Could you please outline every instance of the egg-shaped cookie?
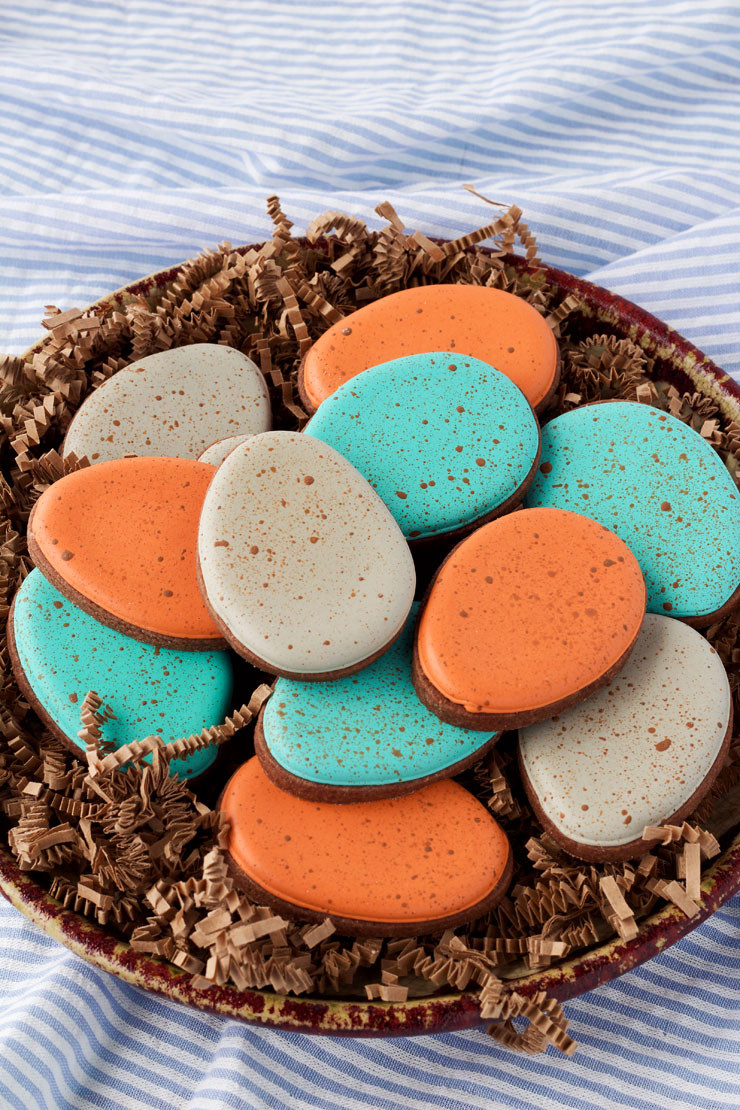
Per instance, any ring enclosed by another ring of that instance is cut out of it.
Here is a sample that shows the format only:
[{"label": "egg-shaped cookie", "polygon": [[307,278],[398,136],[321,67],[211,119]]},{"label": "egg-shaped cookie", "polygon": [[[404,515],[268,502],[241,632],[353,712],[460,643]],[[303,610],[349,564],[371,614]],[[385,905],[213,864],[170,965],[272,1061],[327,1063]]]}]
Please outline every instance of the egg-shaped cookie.
[{"label": "egg-shaped cookie", "polygon": [[[8,626],[9,652],[16,680],[35,712],[59,740],[76,751],[85,748],[78,736],[82,703],[89,690],[94,690],[111,709],[115,717],[102,723],[101,738],[116,747],[156,734],[169,743],[220,723],[232,708],[233,674],[228,652],[179,652],[144,644],[98,622],[63,595],[35,568],[26,578],[15,597]],[[216,759],[216,748],[208,748],[170,763],[170,772],[189,779],[204,773]]]},{"label": "egg-shaped cookie", "polygon": [[147,643],[184,650],[224,649],[227,645],[207,609],[198,586],[195,555],[198,522],[207,487],[216,469],[191,459],[148,457],[106,462],[69,473],[46,490],[33,508],[28,527],[28,549],[35,564],[65,596],[98,620]]},{"label": "egg-shaped cookie", "polygon": [[448,285],[427,285],[390,294],[365,306],[331,326],[305,354],[299,373],[299,389],[303,402],[311,413],[344,382],[369,368],[405,356],[434,351],[453,351],[459,356],[468,355],[492,365],[519,387],[537,413],[546,408],[559,382],[560,364],[558,346],[552,330],[542,315],[522,297],[488,287],[452,284]]},{"label": "egg-shaped cookie", "polygon": [[404,627],[414,597],[415,571],[409,548],[391,514],[361,474],[334,449],[307,435],[277,430],[253,437],[236,447],[217,468],[203,504],[198,536],[199,572],[203,594],[214,619],[231,646],[247,660],[272,673],[301,680],[320,680],[339,677],[365,666],[388,648]]},{"label": "egg-shaped cookie", "polygon": [[372,368],[348,380],[325,400],[304,431],[335,448],[364,475],[391,511],[403,533],[410,541],[462,533],[517,506],[534,477],[540,450],[539,425],[528,401],[512,381],[483,361],[449,351],[406,356]]},{"label": "egg-shaped cookie", "polygon": [[238,350],[218,344],[200,343],[152,354],[119,371],[88,395],[71,422],[63,446],[63,456],[87,457],[92,464],[123,458],[127,455],[179,457],[195,459],[214,441],[234,434],[263,432],[271,428],[271,405],[265,379],[257,365]]},{"label": "egg-shaped cookie", "polygon": [[278,678],[272,695],[263,708],[255,728],[255,749],[267,774],[281,788],[304,798],[341,802],[400,796],[442,777],[451,778],[480,758],[498,737],[445,724],[418,700],[411,679],[413,632],[418,606],[414,606],[401,636],[383,656],[358,673],[327,683],[307,683]]},{"label": "egg-shaped cookie", "polygon": [[226,437],[216,441],[208,446],[199,457],[198,461],[210,464],[214,466],[218,466],[234,448],[242,442],[250,437],[250,433],[231,436]]},{"label": "egg-shaped cookie", "polygon": [[460,785],[450,780],[433,783],[405,797],[340,805],[302,799],[280,789],[266,775],[256,757],[241,765],[224,790],[218,807],[229,826],[228,853],[234,882],[252,898],[298,920],[322,920],[329,914],[339,932],[346,935],[401,936],[437,931],[476,919],[493,906],[504,894],[511,878],[512,862],[509,840],[487,809]]},{"label": "egg-shaped cookie", "polygon": [[521,731],[518,749],[523,781],[532,806],[550,835],[570,853],[584,860],[615,861],[638,857],[648,849],[641,835],[644,827],[679,823],[693,812],[712,784],[726,756],[732,729],[732,703],[728,678],[718,654],[701,634],[679,620],[647,613],[636,644],[625,666],[606,686],[579,705]]},{"label": "egg-shaped cookie", "polygon": [[648,586],[648,610],[684,619],[696,627],[704,627],[728,613],[740,600],[740,494],[720,457],[700,435],[681,420],[649,405],[620,401],[580,407],[554,419],[544,426],[541,465],[525,499],[526,506],[547,506],[573,510],[595,519],[621,536],[638,559]]},{"label": "egg-shaped cookie", "polygon": [[445,721],[464,727],[483,730],[519,727],[547,717],[584,699],[622,668],[636,639],[645,611],[645,585],[637,562],[624,542],[597,522],[562,509],[521,510],[482,526],[453,549],[433,580],[417,625],[413,665],[413,682],[422,701]]}]

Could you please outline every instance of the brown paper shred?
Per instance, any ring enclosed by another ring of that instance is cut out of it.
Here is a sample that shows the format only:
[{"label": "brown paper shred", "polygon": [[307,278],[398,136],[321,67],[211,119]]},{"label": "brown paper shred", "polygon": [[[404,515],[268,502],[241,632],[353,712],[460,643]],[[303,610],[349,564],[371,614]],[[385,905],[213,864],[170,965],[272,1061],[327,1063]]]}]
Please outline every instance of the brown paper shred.
[{"label": "brown paper shred", "polygon": [[336,928],[328,916],[324,921],[307,930],[303,935],[303,942],[307,948],[311,949],[331,936],[336,932]]},{"label": "brown paper shred", "polygon": [[[139,738],[113,754],[99,740],[105,717],[104,682],[81,706],[81,740],[91,748],[91,764],[52,738],[29,709],[10,674],[5,637],[0,633],[4,664],[0,719],[0,808],[7,824],[8,846],[21,868],[39,877],[62,905],[97,922],[150,956],[168,959],[204,991],[220,984],[297,994],[372,995],[380,1002],[437,990],[477,990],[494,1039],[524,1052],[542,1051],[549,1043],[572,1052],[561,1007],[541,994],[527,999],[499,975],[546,967],[612,937],[632,935],[644,916],[667,902],[695,915],[701,900],[701,868],[721,851],[716,838],[702,827],[714,804],[740,781],[740,737],[735,738],[711,792],[688,823],[646,830],[642,859],[626,864],[585,864],[568,856],[538,828],[519,783],[514,749],[506,737],[463,780],[505,827],[514,847],[517,873],[507,897],[478,923],[434,937],[345,939],[328,920],[318,925],[295,925],[266,906],[254,905],[232,886],[225,853],[229,827],[187,784],[168,776],[172,756],[222,742],[251,723],[270,690],[265,686],[223,724],[167,746],[159,737]],[[739,485],[740,430],[712,398],[665,383],[642,347],[579,314],[577,300],[556,294],[539,265],[536,243],[517,206],[498,205],[492,222],[454,240],[439,244],[422,231],[407,234],[402,217],[386,202],[375,209],[386,225],[372,232],[363,221],[332,209],[309,223],[308,242],[297,240],[277,198],[269,198],[273,235],[260,247],[239,251],[226,242],[185,263],[173,284],[122,304],[112,302],[92,310],[48,308],[43,341],[27,359],[0,355],[0,433],[7,443],[9,464],[0,480],[0,606],[6,618],[14,591],[30,569],[25,540],[28,516],[41,493],[65,474],[90,462],[60,457],[68,423],[88,393],[140,357],[195,342],[228,343],[255,358],[265,376],[277,428],[300,429],[307,421],[295,386],[301,357],[328,326],[390,291],[429,282],[459,282],[501,289],[526,299],[560,334],[562,377],[552,414],[595,400],[622,398],[654,405],[677,416],[705,437]],[[705,633],[727,668],[740,720],[740,615],[730,615]],[[524,246],[524,265],[511,258],[517,242]]]},{"label": "brown paper shred", "polygon": [[331,325],[344,319],[344,315],[331,304],[304,280],[296,283],[295,293],[312,309],[317,312]]},{"label": "brown paper shred", "polygon": [[572,313],[579,309],[581,305],[581,299],[575,294],[568,294],[557,307],[549,312],[546,317],[546,321],[552,329],[555,335],[559,337],[561,333],[561,326],[564,320]]},{"label": "brown paper shred", "polygon": [[623,940],[629,940],[637,935],[638,929],[633,912],[625,900],[617,882],[613,875],[605,875],[598,880],[600,888],[612,912],[606,914],[607,918],[613,925]]},{"label": "brown paper shred", "polygon": [[687,841],[684,845],[683,859],[683,875],[687,897],[697,904],[701,901],[701,846],[698,841],[692,843]]},{"label": "brown paper shred", "polygon": [[676,906],[688,917],[692,917],[699,913],[699,907],[694,900],[689,897],[681,884],[675,880],[649,879],[646,884],[647,888]]},{"label": "brown paper shred", "polygon": [[381,218],[386,219],[394,230],[398,232],[403,232],[405,225],[391,203],[386,201],[379,204],[375,207],[375,211]]}]

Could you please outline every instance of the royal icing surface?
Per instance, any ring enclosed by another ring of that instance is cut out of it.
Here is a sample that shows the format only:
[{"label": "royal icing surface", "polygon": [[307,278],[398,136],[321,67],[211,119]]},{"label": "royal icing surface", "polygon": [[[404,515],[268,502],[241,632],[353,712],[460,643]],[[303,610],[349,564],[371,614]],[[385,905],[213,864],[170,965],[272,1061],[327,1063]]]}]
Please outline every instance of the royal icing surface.
[{"label": "royal icing surface", "polygon": [[393,922],[430,921],[471,908],[491,893],[505,872],[510,849],[506,836],[486,809],[460,785],[450,780],[434,783],[401,798],[337,805],[302,800],[277,788],[267,777],[255,757],[241,766],[227,785],[219,807],[230,826],[229,852],[237,865],[264,890],[295,905],[315,911],[364,921]]},{"label": "royal icing surface", "polygon": [[520,713],[550,706],[578,694],[617,664],[637,635],[645,609],[645,588],[638,564],[623,541],[594,521],[560,509],[521,510],[485,525],[461,542],[441,568],[419,620],[418,655],[423,672],[441,694],[473,713]]},{"label": "royal icing surface", "polygon": [[100,620],[107,615],[155,635],[181,639],[211,640],[223,646],[221,635],[206,608],[197,584],[195,554],[198,520],[208,484],[216,471],[210,466],[191,460],[152,457],[112,461],[71,473],[50,486],[37,501],[28,530],[47,565],[43,568],[63,591],[66,584],[101,611]]},{"label": "royal icing surface", "polygon": [[[168,743],[220,723],[232,707],[232,670],[228,652],[178,652],[144,644],[99,623],[60,594],[36,569],[24,581],[15,599],[13,622],[15,648],[23,673],[41,707],[71,741],[84,748],[77,734],[81,727],[80,710],[87,692],[93,688],[111,708],[116,718],[102,724],[102,739],[117,746],[155,734]],[[171,773],[190,776],[202,773],[216,759],[215,747],[170,763]]]},{"label": "royal icing surface", "polygon": [[386,504],[407,538],[426,537],[459,529],[491,513],[514,498],[532,472],[539,452],[539,427],[528,401],[510,379],[480,360],[450,351],[407,356],[372,368],[346,382],[323,403],[304,431],[337,449],[364,475]]},{"label": "royal icing surface", "polygon": [[118,459],[126,455],[181,457],[195,459],[215,440],[234,434],[263,432],[271,427],[270,400],[263,375],[254,362],[235,349],[217,344],[201,343],[153,354],[121,370],[88,396],[71,423],[64,442],[63,453],[87,456],[92,463]]},{"label": "royal icing surface", "polygon": [[313,782],[349,786],[367,786],[410,781],[434,774],[474,754],[490,737],[477,732],[444,724],[418,700],[411,681],[413,630],[418,605],[414,607],[402,635],[386,654],[359,673],[326,683],[308,683],[279,679],[264,711],[263,728],[266,743],[274,759],[293,776]]},{"label": "royal icing surface", "polygon": [[241,434],[220,439],[210,445],[199,457],[198,461],[209,464],[217,467],[233,449],[239,444],[250,437],[250,434]]},{"label": "royal icing surface", "polygon": [[682,617],[709,615],[723,607],[740,584],[740,495],[721,459],[696,431],[681,421],[648,405],[626,402],[615,402],[578,408],[551,421],[542,430],[542,455],[538,473],[525,499],[526,506],[555,506],[591,516],[621,536],[637,557],[648,585],[648,610]]},{"label": "royal icing surface", "polygon": [[703,783],[719,754],[730,720],[730,688],[721,659],[703,636],[682,622],[663,616],[647,614],[634,650],[624,668],[604,687],[581,704],[519,732],[521,758],[535,796],[547,817],[565,837],[587,846],[620,846],[639,838],[645,825],[656,825],[677,813]]},{"label": "royal icing surface", "polygon": [[558,369],[558,347],[551,329],[542,316],[522,298],[500,290],[468,285],[429,285],[394,293],[369,304],[330,327],[307,352],[302,367],[302,388],[314,409],[348,379],[369,368],[394,359],[426,352],[450,351],[480,359],[497,368],[520,388],[534,408],[543,402],[554,385]]},{"label": "royal icing surface", "polygon": [[230,632],[233,641],[277,673],[320,674],[357,665],[385,647],[403,627],[413,601],[415,573],[410,551],[392,516],[363,477],[337,452],[315,439],[299,433],[276,431],[251,438],[232,451],[216,471],[203,506],[198,537],[198,552],[203,584],[212,610]]}]

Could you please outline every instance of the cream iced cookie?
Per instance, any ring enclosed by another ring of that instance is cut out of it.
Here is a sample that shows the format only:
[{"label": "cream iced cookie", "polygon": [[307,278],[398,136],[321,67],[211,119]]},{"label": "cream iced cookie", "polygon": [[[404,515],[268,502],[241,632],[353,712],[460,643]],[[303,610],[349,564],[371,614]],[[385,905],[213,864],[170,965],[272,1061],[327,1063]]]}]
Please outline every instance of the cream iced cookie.
[{"label": "cream iced cookie", "polygon": [[255,436],[236,447],[216,470],[203,504],[198,535],[199,572],[203,595],[215,622],[233,648],[247,660],[272,673],[296,679],[315,680],[341,676],[361,668],[386,651],[403,628],[413,600],[416,576],[409,548],[391,514],[364,478],[334,449],[307,435],[277,431]]},{"label": "cream iced cookie", "polygon": [[267,387],[261,371],[253,361],[235,349],[218,344],[199,343],[153,354],[119,371],[86,398],[70,424],[63,446],[63,455],[85,456],[93,463],[118,459],[126,455],[179,457],[196,459],[215,441],[231,435],[263,432],[271,428],[271,407]]},{"label": "cream iced cookie", "polygon": [[246,433],[227,437],[217,440],[206,448],[199,457],[198,461],[210,464],[217,467],[235,447],[250,437],[250,433]]},{"label": "cream iced cookie", "polygon": [[645,826],[680,822],[695,809],[712,784],[724,760],[732,730],[732,705],[728,678],[718,655],[702,635],[677,619],[647,613],[633,652],[622,670],[604,688],[579,705],[521,731],[519,742],[520,765],[527,796],[548,833],[570,853],[587,861],[627,860],[647,850],[641,835]]}]

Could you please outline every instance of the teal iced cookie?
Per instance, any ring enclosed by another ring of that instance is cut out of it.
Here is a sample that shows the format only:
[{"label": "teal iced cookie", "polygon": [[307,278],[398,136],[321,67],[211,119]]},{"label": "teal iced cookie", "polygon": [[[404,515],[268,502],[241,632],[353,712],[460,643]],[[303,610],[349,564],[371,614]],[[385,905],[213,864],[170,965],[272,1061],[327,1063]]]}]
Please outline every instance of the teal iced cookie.
[{"label": "teal iced cookie", "polygon": [[647,405],[620,401],[581,407],[552,420],[542,429],[542,454],[539,470],[525,498],[526,507],[545,506],[571,510],[596,520],[622,537],[636,557],[646,580],[649,612],[668,614],[700,627],[708,625],[740,601],[740,495],[720,457],[696,431],[673,416]]},{"label": "teal iced cookie", "polygon": [[539,424],[528,401],[512,380],[481,360],[455,352],[434,352],[403,357],[368,369],[344,383],[323,402],[304,430],[336,449],[362,473],[389,508],[406,537],[411,540],[467,531],[479,522],[499,516],[519,503],[534,475],[540,448]]},{"label": "teal iced cookie", "polygon": [[[63,742],[83,748],[78,738],[81,705],[88,691],[93,688],[111,707],[116,717],[102,726],[102,738],[118,746],[156,733],[167,743],[220,723],[232,708],[233,672],[227,652],[180,652],[142,643],[98,622],[59,593],[35,568],[26,578],[15,597],[8,632],[11,660],[17,681],[43,721]],[[209,748],[170,764],[170,772],[189,779],[201,774],[216,760],[216,749]]]},{"label": "teal iced cookie", "polygon": [[498,737],[443,723],[419,701],[410,678],[414,628],[418,608],[416,604],[401,635],[390,650],[361,672],[330,682],[306,683],[280,678],[260,715],[255,732],[255,748],[266,773],[280,787],[298,796],[331,802],[341,802],[400,795],[412,792],[434,779],[450,777],[476,761]]}]

